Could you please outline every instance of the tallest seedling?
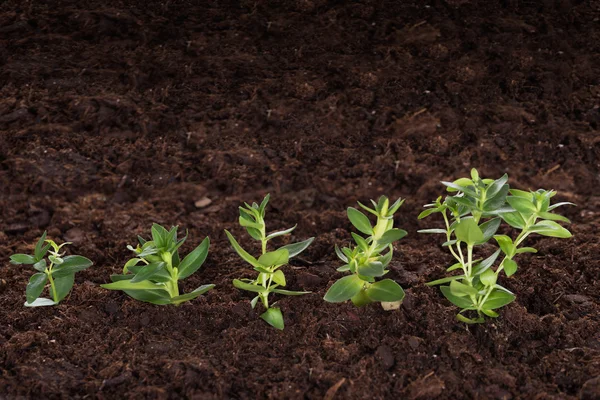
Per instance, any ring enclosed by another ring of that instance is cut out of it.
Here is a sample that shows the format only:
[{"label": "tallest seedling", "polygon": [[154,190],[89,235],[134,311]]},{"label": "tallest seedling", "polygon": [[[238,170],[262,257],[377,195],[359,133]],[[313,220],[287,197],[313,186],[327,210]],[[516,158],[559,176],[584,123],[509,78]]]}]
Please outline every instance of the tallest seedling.
[{"label": "tallest seedling", "polygon": [[[559,206],[573,203],[558,203],[551,206],[551,199],[557,192],[540,189],[534,192],[528,192],[509,188],[507,174],[496,180],[480,178],[477,170],[473,169],[470,178],[461,178],[453,182],[442,182],[451,194],[443,202],[440,196],[434,203],[426,205],[427,209],[419,215],[419,220],[435,213],[441,213],[445,223],[445,229],[429,229],[418,231],[422,233],[437,233],[445,235],[445,244],[457,262],[448,268],[447,272],[458,270],[460,274],[447,277],[428,283],[428,285],[448,284],[441,287],[441,291],[448,300],[462,309],[456,317],[461,321],[468,323],[482,323],[485,315],[492,317],[498,316],[495,310],[514,301],[515,297],[509,290],[497,283],[500,273],[504,272],[508,278],[517,272],[518,265],[514,259],[518,254],[538,252],[534,248],[521,246],[528,236],[535,233],[545,236],[561,238],[571,238],[571,233],[554,221],[569,222],[568,218],[550,212]],[[500,248],[484,260],[474,258],[475,248],[488,242],[493,237]],[[495,235],[502,220],[520,232],[514,240],[506,235]],[[477,318],[468,318],[463,314],[469,311],[476,311]],[[495,270],[493,266],[501,253],[504,255]]]}]

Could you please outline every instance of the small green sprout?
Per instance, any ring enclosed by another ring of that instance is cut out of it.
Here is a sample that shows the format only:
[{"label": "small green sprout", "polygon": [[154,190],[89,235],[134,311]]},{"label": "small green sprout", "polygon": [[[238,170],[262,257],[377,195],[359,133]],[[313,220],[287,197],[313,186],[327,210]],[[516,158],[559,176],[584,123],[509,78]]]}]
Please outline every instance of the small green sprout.
[{"label": "small green sprout", "polygon": [[[536,253],[537,249],[530,247],[519,247],[529,235],[535,233],[545,236],[560,238],[568,238],[572,236],[570,232],[555,221],[570,223],[568,219],[551,211],[560,206],[574,204],[566,202],[551,205],[550,200],[557,192],[540,189],[534,192],[528,192],[509,188],[507,174],[496,180],[480,178],[476,169],[472,169],[470,178],[461,178],[453,182],[441,182],[447,187],[447,191],[456,195],[446,197],[443,202],[441,195],[434,203],[424,206],[428,208],[417,217],[421,219],[435,213],[441,213],[445,223],[445,229],[425,229],[418,232],[445,235],[444,247],[448,247],[456,262],[448,268],[447,272],[459,270],[463,273],[429,282],[429,286],[444,284],[450,285],[440,287],[443,294],[449,301],[460,308],[457,319],[466,323],[483,323],[485,315],[495,318],[499,315],[495,310],[515,301],[515,294],[497,283],[499,275],[503,270],[508,278],[517,272],[518,264],[513,260],[516,255],[523,253]],[[494,237],[500,248],[485,259],[474,259],[474,248],[486,243]],[[509,236],[496,234],[502,220],[512,227],[520,231],[514,240]],[[496,270],[492,268],[501,252],[505,255]],[[468,311],[477,311],[477,318],[469,318],[462,314]]]},{"label": "small green sprout", "polygon": [[176,306],[196,298],[213,288],[214,284],[203,285],[186,294],[180,294],[179,290],[178,281],[187,278],[198,270],[207,258],[210,242],[208,237],[181,261],[178,250],[188,237],[186,236],[178,240],[177,233],[178,227],[174,226],[168,231],[162,226],[154,223],[151,230],[152,238],[149,242],[138,236],[139,245],[135,248],[129,245],[128,249],[134,252],[136,256],[128,261],[123,268],[123,274],[111,275],[112,283],[100,285],[105,289],[114,290],[122,290],[132,298],[145,302],[161,305],[172,304]]},{"label": "small green sprout", "polygon": [[[68,242],[58,245],[54,241],[46,239],[47,233],[45,231],[37,243],[33,255],[19,254],[15,254],[10,257],[11,263],[16,265],[25,264],[32,264],[35,270],[40,271],[31,277],[26,289],[26,299],[25,306],[30,307],[57,305],[64,299],[71,290],[74,284],[74,276],[76,272],[89,268],[93,263],[87,258],[77,255],[64,256],[64,253],[59,253],[62,247],[72,243]],[[50,284],[50,294],[53,299],[43,298],[39,297],[43,291],[48,281]],[[44,258],[49,251],[48,261]]]},{"label": "small green sprout", "polygon": [[352,232],[352,235],[357,245],[353,248],[345,247],[340,250],[336,245],[335,249],[336,254],[345,264],[336,270],[341,271],[350,271],[351,275],[341,278],[332,285],[324,297],[325,301],[335,303],[351,300],[353,304],[359,307],[373,302],[390,303],[397,303],[403,300],[405,293],[401,286],[391,279],[375,280],[375,278],[381,277],[388,273],[386,269],[393,257],[393,247],[392,243],[406,236],[407,232],[401,229],[393,228],[393,215],[405,201],[400,199],[390,206],[388,197],[382,196],[377,203],[371,199],[374,209],[365,206],[359,202],[359,206],[377,217],[377,222],[373,228],[368,217],[356,208],[349,207],[346,214],[354,227],[364,234],[369,235],[366,239]]},{"label": "small green sprout", "polygon": [[284,273],[280,268],[288,263],[289,259],[301,253],[313,242],[314,237],[301,242],[286,245],[274,251],[267,252],[267,243],[274,238],[291,233],[296,227],[267,234],[264,218],[265,212],[270,196],[267,194],[259,206],[256,202],[251,205],[245,203],[245,207],[239,207],[239,224],[244,227],[252,238],[261,242],[261,256],[257,259],[243,249],[229,231],[224,230],[232,246],[241,258],[251,265],[258,273],[257,279],[233,279],[233,285],[239,289],[257,293],[250,303],[253,309],[260,299],[266,311],[260,317],[270,325],[280,330],[284,330],[284,321],[280,308],[273,306],[277,303],[269,304],[268,296],[272,293],[287,295],[302,295],[310,292],[285,290],[280,288],[286,286],[286,279]]}]

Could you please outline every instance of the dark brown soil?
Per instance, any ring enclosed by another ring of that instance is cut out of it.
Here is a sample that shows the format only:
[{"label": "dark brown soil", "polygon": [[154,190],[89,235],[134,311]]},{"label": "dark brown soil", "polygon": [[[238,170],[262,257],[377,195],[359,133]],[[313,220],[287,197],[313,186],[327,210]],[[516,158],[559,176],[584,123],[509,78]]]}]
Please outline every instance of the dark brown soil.
[{"label": "dark brown soil", "polygon": [[[354,1],[300,0],[272,1],[47,1],[7,0],[0,4],[0,259],[0,399],[29,398],[372,399],[596,399],[600,398],[600,107],[600,4],[596,1],[559,0],[529,1],[504,0]],[[508,172],[514,187],[557,189],[558,199],[579,204],[563,210],[572,221],[573,239],[531,238],[540,253],[521,256],[519,274],[503,281],[519,298],[485,325],[467,326],[454,320],[456,309],[424,282],[441,277],[450,259],[436,238],[415,233],[435,221],[417,222],[419,208],[442,192],[439,181],[465,175],[473,166],[492,178]],[[333,247],[350,239],[345,207],[383,195],[407,197],[396,223],[410,234],[398,244],[390,275],[406,288],[407,297],[400,311],[386,312],[376,305],[363,308],[325,303],[321,296],[338,276]],[[267,225],[273,229],[300,224],[290,241],[316,236],[315,243],[287,270],[290,288],[312,290],[314,294],[280,300],[287,326],[283,332],[268,327],[249,306],[250,296],[233,288],[230,280],[252,273],[230,248],[222,230],[231,229],[249,249],[254,245],[236,224],[239,202],[260,200],[267,191],[273,195]],[[137,234],[147,234],[152,221],[190,229],[186,251],[209,235],[213,243],[205,267],[183,284],[186,291],[208,282],[218,284],[208,295],[177,308],[153,306],[98,287],[124,264]],[[96,265],[77,275],[75,289],[59,307],[24,309],[24,287],[32,270],[8,264],[9,254],[28,250],[46,228],[53,239],[73,241],[70,252],[90,257]],[[207,196],[213,203],[200,209],[193,204]]]}]

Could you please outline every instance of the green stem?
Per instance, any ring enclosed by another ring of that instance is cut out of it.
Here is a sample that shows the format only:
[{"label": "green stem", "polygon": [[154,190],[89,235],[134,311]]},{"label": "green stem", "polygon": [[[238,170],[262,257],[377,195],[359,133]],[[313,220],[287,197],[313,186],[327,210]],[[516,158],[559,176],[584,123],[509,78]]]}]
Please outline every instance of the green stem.
[{"label": "green stem", "polygon": [[169,257],[162,257],[165,263],[171,279],[166,286],[168,292],[171,298],[179,296],[178,279],[178,270],[172,266],[172,255],[169,254]]},{"label": "green stem", "polygon": [[52,269],[54,264],[52,262],[49,267],[46,269],[46,273],[48,277],[51,287],[51,294],[53,299],[55,303],[58,303],[58,296],[56,290],[55,284],[52,275]]}]

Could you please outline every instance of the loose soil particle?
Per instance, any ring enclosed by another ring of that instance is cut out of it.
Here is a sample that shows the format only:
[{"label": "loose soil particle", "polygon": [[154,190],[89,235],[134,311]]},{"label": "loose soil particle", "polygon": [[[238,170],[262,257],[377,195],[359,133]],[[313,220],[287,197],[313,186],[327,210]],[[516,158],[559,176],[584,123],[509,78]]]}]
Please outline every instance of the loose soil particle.
[{"label": "loose soil particle", "polygon": [[[531,2],[458,0],[341,2],[322,0],[274,1],[5,1],[0,4],[0,258],[3,262],[0,289],[0,398],[51,398],[338,399],[595,399],[600,398],[600,238],[600,108],[600,9],[597,2],[576,0]],[[491,178],[507,172],[513,185],[523,189],[552,188],[560,191],[556,199],[579,204],[563,211],[572,221],[573,239],[530,238],[539,253],[520,256],[517,276],[502,282],[519,296],[497,319],[478,326],[466,326],[453,319],[457,310],[425,282],[441,277],[450,259],[435,237],[417,235],[416,230],[436,223],[416,221],[420,207],[441,193],[440,181],[465,175],[472,166]],[[350,228],[344,208],[382,194],[407,197],[396,222],[410,234],[398,244],[389,276],[406,287],[407,297],[399,311],[387,312],[375,305],[359,309],[322,302],[324,291],[338,277],[333,245],[348,243]],[[146,234],[152,221],[190,229],[186,252],[208,235],[213,246],[203,269],[183,284],[186,291],[211,281],[217,288],[198,300],[170,309],[136,302],[120,293],[104,291],[98,286],[122,268],[137,234]],[[286,270],[290,288],[312,290],[312,295],[280,299],[287,326],[283,333],[268,327],[249,306],[250,296],[231,287],[231,279],[253,274],[229,247],[222,229],[231,229],[247,248],[257,250],[236,224],[239,202],[260,200],[267,191],[273,195],[267,222],[272,229],[299,224],[295,233],[280,244],[316,236],[314,244]],[[75,241],[69,250],[95,260],[95,266],[77,275],[75,290],[57,308],[22,308],[29,269],[8,264],[11,253],[27,251],[46,228],[53,239]]]}]

